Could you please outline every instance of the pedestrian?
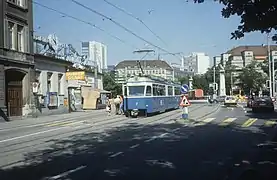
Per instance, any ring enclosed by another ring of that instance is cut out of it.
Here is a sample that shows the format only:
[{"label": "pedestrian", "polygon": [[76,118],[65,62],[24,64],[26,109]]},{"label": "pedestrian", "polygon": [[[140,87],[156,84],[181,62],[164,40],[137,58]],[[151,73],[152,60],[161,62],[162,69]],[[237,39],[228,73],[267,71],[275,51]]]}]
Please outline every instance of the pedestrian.
[{"label": "pedestrian", "polygon": [[120,114],[124,114],[124,112],[123,107],[124,109],[123,102],[123,95],[120,95]]},{"label": "pedestrian", "polygon": [[114,100],[115,107],[116,111],[115,109],[116,113],[117,116],[119,114],[120,106],[121,102],[120,97],[118,94],[117,96]]},{"label": "pedestrian", "polygon": [[111,103],[109,97],[107,97],[106,102],[106,111],[108,112],[108,116],[112,115],[111,114]]}]

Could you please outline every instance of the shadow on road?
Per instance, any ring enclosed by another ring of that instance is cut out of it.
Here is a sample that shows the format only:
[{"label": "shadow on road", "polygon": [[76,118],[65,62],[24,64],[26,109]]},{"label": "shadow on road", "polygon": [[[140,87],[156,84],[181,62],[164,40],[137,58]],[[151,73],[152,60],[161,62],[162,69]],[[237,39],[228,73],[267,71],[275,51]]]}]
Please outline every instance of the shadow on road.
[{"label": "shadow on road", "polygon": [[[51,147],[25,154],[24,165],[19,165],[12,168],[0,170],[0,174],[1,180],[17,180],[21,179],[36,180],[58,179],[77,180],[86,180],[97,179],[101,180],[110,179],[156,179],[160,179],[215,180],[221,180],[227,177],[237,179],[237,175],[247,168],[254,168],[263,169],[275,168],[274,171],[267,171],[267,175],[272,172],[277,172],[274,159],[276,163],[276,152],[273,152],[274,147],[264,146],[260,147],[256,144],[267,139],[263,133],[247,131],[241,129],[228,127],[220,127],[214,124],[194,127],[183,127],[183,125],[177,124],[165,124],[141,126],[142,125],[133,125],[115,128],[103,133],[91,133],[75,135],[63,140],[50,140],[54,143]],[[277,176],[270,175],[270,177],[275,180]],[[267,177],[262,179],[271,180]]]}]

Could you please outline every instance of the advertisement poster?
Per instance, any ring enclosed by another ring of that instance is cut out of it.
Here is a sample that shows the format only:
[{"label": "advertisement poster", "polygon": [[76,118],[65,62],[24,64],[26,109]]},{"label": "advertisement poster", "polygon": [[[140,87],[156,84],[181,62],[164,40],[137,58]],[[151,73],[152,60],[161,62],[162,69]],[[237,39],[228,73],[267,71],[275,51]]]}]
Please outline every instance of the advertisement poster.
[{"label": "advertisement poster", "polygon": [[48,106],[53,106],[51,107],[55,106],[58,106],[58,99],[57,92],[49,92],[49,101],[47,102],[49,102]]}]

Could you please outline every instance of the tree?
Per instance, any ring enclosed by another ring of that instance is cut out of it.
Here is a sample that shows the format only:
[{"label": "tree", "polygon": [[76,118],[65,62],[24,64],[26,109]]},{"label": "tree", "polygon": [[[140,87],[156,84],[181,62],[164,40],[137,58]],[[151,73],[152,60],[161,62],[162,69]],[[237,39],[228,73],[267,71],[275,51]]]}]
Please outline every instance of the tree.
[{"label": "tree", "polygon": [[105,72],[103,76],[103,86],[105,90],[110,91],[111,91],[112,95],[114,96],[122,94],[122,86],[116,83],[115,80],[115,73],[111,72]]},{"label": "tree", "polygon": [[183,77],[178,77],[178,80],[177,81],[183,85],[186,84],[188,84],[189,77],[187,76],[181,76]]},{"label": "tree", "polygon": [[[244,37],[244,34],[250,32],[259,31],[262,33],[267,33],[273,30],[277,30],[277,19],[274,17],[277,17],[277,0],[214,0],[226,6],[222,10],[222,15],[224,18],[228,18],[234,15],[238,15],[241,19],[240,23],[235,31],[231,34],[233,39],[238,39]],[[205,0],[194,0],[195,3],[201,3],[205,2]],[[277,33],[271,38],[277,42]]]},{"label": "tree", "polygon": [[239,78],[242,83],[242,87],[245,93],[246,92],[250,92],[250,90],[255,91],[259,91],[261,87],[262,88],[265,83],[267,78],[265,74],[264,73],[257,70],[257,66],[258,67],[256,62],[252,62],[252,63],[248,65],[242,69],[242,73],[240,74]]}]

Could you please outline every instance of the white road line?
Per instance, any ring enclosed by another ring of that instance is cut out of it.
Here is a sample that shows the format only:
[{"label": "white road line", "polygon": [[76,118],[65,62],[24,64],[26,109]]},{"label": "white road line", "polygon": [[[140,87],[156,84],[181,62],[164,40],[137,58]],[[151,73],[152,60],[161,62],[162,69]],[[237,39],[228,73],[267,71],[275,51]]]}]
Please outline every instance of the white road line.
[{"label": "white road line", "polygon": [[51,177],[45,179],[48,180],[54,180],[62,178],[69,175],[70,174],[71,174],[82,169],[86,168],[86,166],[80,166],[80,167],[67,171],[58,175]]},{"label": "white road line", "polygon": [[156,139],[154,138],[150,138],[150,139],[143,141],[146,142],[150,142]]},{"label": "white road line", "polygon": [[178,131],[180,128],[175,128],[177,129],[173,129],[172,132]]},{"label": "white road line", "polygon": [[19,136],[7,139],[1,140],[0,139],[0,143],[2,143],[15,140],[20,139],[27,137],[34,136],[39,134],[43,134],[49,132],[56,131],[61,129],[68,128],[65,126],[63,127],[61,127],[53,129],[42,131],[38,132],[25,135],[21,136]]},{"label": "white road line", "polygon": [[120,152],[113,154],[109,157],[112,158],[118,156],[122,154],[123,154],[123,152]]},{"label": "white road line", "polygon": [[140,144],[136,144],[132,146],[129,148],[133,149],[139,146],[140,146]]}]

